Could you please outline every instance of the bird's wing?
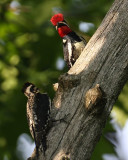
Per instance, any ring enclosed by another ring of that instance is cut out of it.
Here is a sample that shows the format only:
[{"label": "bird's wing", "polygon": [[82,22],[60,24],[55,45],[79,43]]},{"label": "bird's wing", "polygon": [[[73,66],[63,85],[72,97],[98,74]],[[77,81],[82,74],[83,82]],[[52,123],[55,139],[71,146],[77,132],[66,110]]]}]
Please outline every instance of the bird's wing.
[{"label": "bird's wing", "polygon": [[84,42],[85,46],[87,43],[85,39],[81,36],[80,35],[80,39]]},{"label": "bird's wing", "polygon": [[[63,40],[63,49],[64,55],[64,59],[69,67],[70,69],[72,67],[71,58],[72,60],[73,49],[72,44],[70,39],[65,39]],[[65,40],[65,43],[64,41]]]}]

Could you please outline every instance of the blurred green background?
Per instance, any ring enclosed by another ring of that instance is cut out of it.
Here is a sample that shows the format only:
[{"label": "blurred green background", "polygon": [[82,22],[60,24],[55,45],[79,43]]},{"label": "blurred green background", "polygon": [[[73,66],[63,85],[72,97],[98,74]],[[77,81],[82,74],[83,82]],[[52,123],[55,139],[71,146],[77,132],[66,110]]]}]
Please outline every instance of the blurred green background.
[{"label": "blurred green background", "polygon": [[[47,92],[53,99],[54,93],[52,86],[53,83],[57,82],[58,76],[68,70],[66,66],[58,68],[57,63],[63,56],[61,39],[58,35],[55,29],[50,22],[50,19],[53,14],[60,12],[64,14],[66,19],[73,30],[79,33],[88,40],[89,40],[96,30],[113,2],[113,0],[43,0],[21,0],[17,1],[5,0],[0,0],[0,160],[5,160],[5,154],[8,160],[17,160],[16,153],[16,145],[18,136],[23,133],[29,133],[26,117],[26,100],[25,96],[21,93],[21,89],[24,82],[29,81],[35,84],[40,88],[42,92]],[[114,109],[117,114],[117,120],[122,126],[127,118],[128,114],[128,101],[126,96],[128,95],[128,85],[126,85],[120,96],[115,108]],[[101,154],[109,152],[113,152],[112,147],[103,135],[93,154],[92,160],[101,160]],[[86,33],[79,31],[79,23],[84,22],[92,23],[94,27],[90,27]],[[110,124],[107,124],[106,128],[104,129],[104,133],[111,130]]]}]

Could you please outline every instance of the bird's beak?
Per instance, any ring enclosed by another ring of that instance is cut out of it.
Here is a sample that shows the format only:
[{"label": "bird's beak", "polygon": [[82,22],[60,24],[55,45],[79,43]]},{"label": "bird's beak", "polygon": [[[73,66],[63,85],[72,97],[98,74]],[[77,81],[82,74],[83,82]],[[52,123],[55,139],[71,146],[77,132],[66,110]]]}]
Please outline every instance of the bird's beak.
[{"label": "bird's beak", "polygon": [[58,25],[55,26],[56,30],[58,29]]}]

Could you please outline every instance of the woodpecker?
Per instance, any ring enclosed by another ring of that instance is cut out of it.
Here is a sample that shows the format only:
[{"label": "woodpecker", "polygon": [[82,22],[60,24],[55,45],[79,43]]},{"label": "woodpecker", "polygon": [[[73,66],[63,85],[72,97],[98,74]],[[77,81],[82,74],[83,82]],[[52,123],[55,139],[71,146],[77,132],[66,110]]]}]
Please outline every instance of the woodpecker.
[{"label": "woodpecker", "polygon": [[78,58],[83,50],[86,44],[86,42],[84,38],[79,36],[73,31],[70,28],[67,23],[64,19],[64,18],[63,14],[59,13],[57,14],[55,14],[51,19],[52,24],[56,27],[56,31],[57,30],[59,34],[62,39],[63,45],[64,59],[66,62],[69,69],[71,68]]},{"label": "woodpecker", "polygon": [[27,104],[27,118],[30,131],[31,135],[33,138],[35,142],[36,148],[35,147],[36,151],[37,158],[38,160],[38,156],[39,150],[43,151],[44,154],[47,148],[46,142],[46,138],[49,128],[50,115],[51,105],[51,101],[47,94],[41,94],[39,90],[34,84],[28,82],[26,83],[25,83],[22,90],[25,95],[28,99]]}]

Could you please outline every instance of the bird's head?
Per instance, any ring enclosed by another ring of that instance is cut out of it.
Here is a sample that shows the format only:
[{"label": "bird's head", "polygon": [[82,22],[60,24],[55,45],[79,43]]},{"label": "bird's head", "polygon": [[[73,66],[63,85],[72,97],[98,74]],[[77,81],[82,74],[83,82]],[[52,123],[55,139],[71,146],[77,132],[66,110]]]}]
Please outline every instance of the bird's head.
[{"label": "bird's head", "polygon": [[61,38],[62,36],[62,38],[67,35],[71,32],[73,31],[69,28],[69,27],[64,19],[64,18],[63,14],[59,13],[57,14],[55,14],[51,19],[52,24],[56,27],[56,29],[58,32]]},{"label": "bird's head", "polygon": [[53,16],[52,16],[51,20],[50,20],[53,25],[56,26],[57,26],[58,21],[59,22],[63,22],[64,21],[64,17],[63,14],[59,13],[57,14],[56,14]]},{"label": "bird's head", "polygon": [[39,93],[39,89],[33,84],[29,82],[26,82],[23,86],[22,91],[25,95],[25,96],[29,97],[35,95],[37,93]]}]

